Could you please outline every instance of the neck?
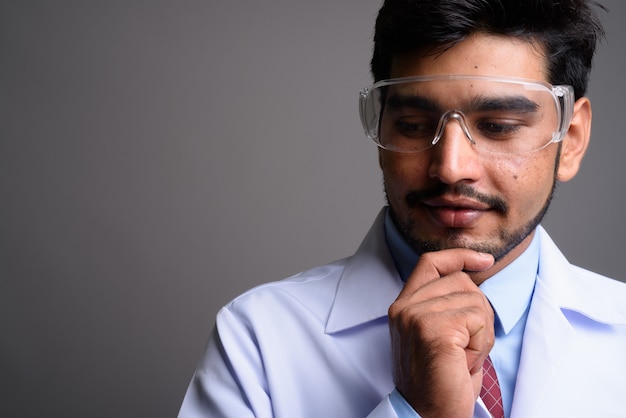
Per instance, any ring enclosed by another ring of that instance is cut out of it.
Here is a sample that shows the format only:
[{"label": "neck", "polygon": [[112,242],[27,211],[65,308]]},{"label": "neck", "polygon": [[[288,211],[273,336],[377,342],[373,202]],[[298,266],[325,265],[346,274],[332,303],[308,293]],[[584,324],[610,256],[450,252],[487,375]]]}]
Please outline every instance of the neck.
[{"label": "neck", "polygon": [[478,286],[503,269],[520,256],[528,247],[532,241],[535,233],[534,229],[522,242],[497,261],[493,266],[486,270],[478,272],[471,272],[469,274],[473,282]]}]

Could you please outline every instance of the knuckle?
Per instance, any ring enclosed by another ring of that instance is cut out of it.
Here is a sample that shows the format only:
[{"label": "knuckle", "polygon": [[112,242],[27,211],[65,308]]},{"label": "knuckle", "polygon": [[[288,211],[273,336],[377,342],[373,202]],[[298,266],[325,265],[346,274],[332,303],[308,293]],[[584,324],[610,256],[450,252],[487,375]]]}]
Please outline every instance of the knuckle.
[{"label": "knuckle", "polygon": [[388,315],[389,319],[394,321],[399,317],[401,310],[401,309],[396,302],[391,305],[388,309]]}]

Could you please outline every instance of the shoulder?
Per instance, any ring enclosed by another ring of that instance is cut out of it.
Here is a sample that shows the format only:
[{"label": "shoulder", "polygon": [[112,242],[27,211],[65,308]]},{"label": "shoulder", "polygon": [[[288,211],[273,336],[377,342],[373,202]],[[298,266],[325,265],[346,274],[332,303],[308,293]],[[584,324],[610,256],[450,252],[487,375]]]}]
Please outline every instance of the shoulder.
[{"label": "shoulder", "polygon": [[626,282],[621,281],[589,270],[579,266],[571,265],[573,271],[581,284],[586,288],[590,290],[595,289],[602,289],[605,291],[615,292],[624,295],[626,291]]},{"label": "shoulder", "polygon": [[330,329],[337,330],[367,322],[385,315],[389,306],[397,296],[402,285],[393,260],[386,245],[384,230],[384,222],[386,210],[382,209],[355,253],[349,257],[324,265],[307,270],[286,279],[261,285],[243,293],[222,309],[246,321],[254,321],[264,314],[276,317],[301,317],[298,319],[315,319],[320,323],[330,323]]},{"label": "shoulder", "polygon": [[588,298],[595,298],[602,303],[606,304],[612,301],[615,303],[615,307],[622,310],[626,316],[626,283],[603,275],[575,265],[571,265],[573,274],[572,278],[576,283],[577,288],[581,293],[586,294]]},{"label": "shoulder", "polygon": [[349,258],[347,258],[301,272],[293,276],[277,281],[266,283],[255,287],[241,294],[226,305],[218,316],[226,310],[235,316],[252,318],[266,315],[279,315],[286,311],[290,311],[292,315],[296,315],[303,310],[307,311],[323,320],[332,305],[338,284]]},{"label": "shoulder", "polygon": [[626,328],[626,283],[599,274],[571,264],[571,272],[561,284],[558,298],[563,309],[581,314],[600,323],[617,325]]}]

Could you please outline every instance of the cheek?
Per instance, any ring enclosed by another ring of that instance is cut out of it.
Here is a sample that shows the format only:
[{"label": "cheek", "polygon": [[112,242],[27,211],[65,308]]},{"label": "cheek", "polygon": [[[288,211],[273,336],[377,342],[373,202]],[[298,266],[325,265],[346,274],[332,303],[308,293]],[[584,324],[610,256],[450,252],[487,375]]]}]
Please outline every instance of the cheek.
[{"label": "cheek", "polygon": [[554,161],[547,159],[516,158],[498,163],[495,168],[495,172],[499,174],[495,177],[496,187],[507,195],[507,199],[511,203],[515,202],[515,204],[522,215],[527,215],[534,212],[543,206],[551,192],[554,181]]},{"label": "cheek", "polygon": [[505,185],[504,190],[511,188],[514,189],[530,177],[530,172],[525,164],[520,160],[517,159],[513,160],[498,161],[495,163],[484,163],[491,165],[490,171],[495,174],[492,176],[497,185],[501,187]]},{"label": "cheek", "polygon": [[424,170],[425,165],[416,155],[400,154],[393,155],[383,152],[379,160],[388,194],[401,195],[397,198],[401,198],[410,190],[421,187],[426,178],[428,177]]},{"label": "cheek", "polygon": [[404,154],[382,151],[379,157],[380,165],[381,168],[385,177],[402,182],[408,182],[415,181],[422,178],[426,175],[425,170],[426,164],[422,157],[421,159],[419,154]]}]

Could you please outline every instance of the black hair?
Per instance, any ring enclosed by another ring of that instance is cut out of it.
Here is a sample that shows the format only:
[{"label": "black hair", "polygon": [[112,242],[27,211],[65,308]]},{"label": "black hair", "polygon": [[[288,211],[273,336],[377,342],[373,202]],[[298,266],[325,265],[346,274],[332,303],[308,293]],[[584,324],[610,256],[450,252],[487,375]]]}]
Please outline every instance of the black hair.
[{"label": "black hair", "polygon": [[548,64],[548,74],[550,83],[572,85],[577,99],[585,94],[596,44],[605,34],[594,7],[606,9],[593,0],[386,0],[379,12],[376,22],[371,70],[376,81],[390,77],[392,58],[398,55],[420,51],[432,53],[441,52],[475,33],[497,34],[516,37],[537,43],[544,48]]}]

